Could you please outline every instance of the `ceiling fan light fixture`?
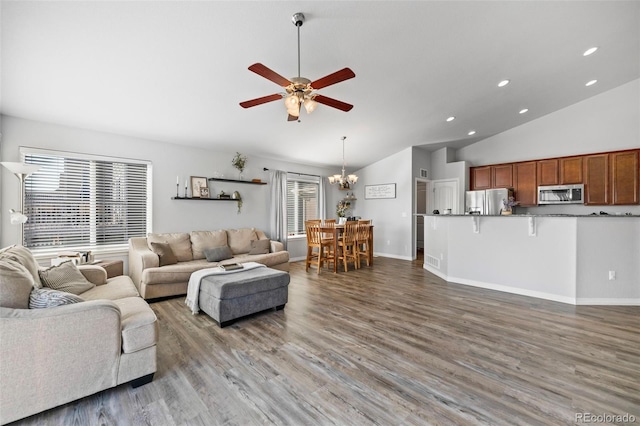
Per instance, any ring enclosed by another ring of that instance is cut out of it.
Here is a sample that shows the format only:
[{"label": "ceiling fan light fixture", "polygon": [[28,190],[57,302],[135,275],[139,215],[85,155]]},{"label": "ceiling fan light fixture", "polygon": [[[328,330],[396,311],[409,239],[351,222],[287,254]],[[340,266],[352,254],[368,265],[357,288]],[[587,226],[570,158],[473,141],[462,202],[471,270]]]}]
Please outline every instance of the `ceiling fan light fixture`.
[{"label": "ceiling fan light fixture", "polygon": [[307,113],[308,114],[312,113],[317,107],[318,103],[312,99],[305,99],[303,102],[304,107]]}]

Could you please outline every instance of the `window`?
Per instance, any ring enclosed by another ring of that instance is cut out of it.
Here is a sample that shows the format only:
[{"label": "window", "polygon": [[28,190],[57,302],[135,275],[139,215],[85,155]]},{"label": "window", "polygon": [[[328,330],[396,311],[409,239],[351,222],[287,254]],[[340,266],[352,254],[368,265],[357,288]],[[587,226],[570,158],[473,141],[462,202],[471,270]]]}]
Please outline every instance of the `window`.
[{"label": "window", "polygon": [[305,226],[305,221],[307,220],[320,218],[319,214],[318,201],[319,187],[318,178],[314,179],[305,179],[297,177],[287,179],[287,229],[289,237],[293,236],[306,235]]},{"label": "window", "polygon": [[130,237],[145,236],[150,228],[150,186],[151,166],[149,162],[22,148],[25,163],[42,165],[40,169],[25,180],[24,213],[30,218],[24,225],[24,245],[32,250],[105,248],[126,245]]}]

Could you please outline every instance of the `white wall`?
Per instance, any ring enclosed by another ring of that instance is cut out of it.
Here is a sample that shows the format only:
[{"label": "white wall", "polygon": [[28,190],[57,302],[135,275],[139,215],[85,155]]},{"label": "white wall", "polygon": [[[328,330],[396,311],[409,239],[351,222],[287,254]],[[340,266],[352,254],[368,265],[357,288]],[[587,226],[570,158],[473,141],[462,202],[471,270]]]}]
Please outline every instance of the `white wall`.
[{"label": "white wall", "polygon": [[[578,237],[577,250],[578,256],[577,281],[579,285],[577,289],[578,304],[598,304],[613,300],[632,298],[640,301],[640,220],[631,218],[605,217],[585,218],[578,222]],[[615,271],[616,280],[609,280],[609,271]]]},{"label": "white wall", "polygon": [[[414,178],[411,167],[412,161],[412,148],[408,148],[357,171],[359,179],[355,189],[355,194],[357,198],[357,215],[361,216],[366,219],[372,219],[374,227],[374,254],[407,260],[411,260],[415,238],[412,232],[414,225],[413,210]],[[396,183],[396,199],[373,199],[365,200],[364,185],[388,184],[389,183]]]},{"label": "white wall", "polygon": [[640,79],[628,83],[517,127],[458,150],[457,160],[466,161],[472,166],[539,159],[636,148],[640,147]]},{"label": "white wall", "polygon": [[[633,217],[535,217],[536,236],[529,236],[529,218],[520,216],[427,216],[425,222],[425,268],[448,281],[573,304],[609,304],[613,305],[640,304],[640,219]],[[616,271],[617,279],[609,282],[607,273],[611,270]],[[473,221],[479,221],[479,232],[474,232]]]},{"label": "white wall", "polygon": [[[176,176],[180,176],[180,194],[183,195],[185,179],[192,175],[210,177],[217,171],[230,178],[237,178],[238,174],[230,163],[235,152],[231,146],[228,151],[205,150],[161,142],[98,132],[31,121],[2,115],[2,143],[0,150],[1,161],[20,161],[19,150],[21,146],[108,156],[148,160],[153,163],[153,232],[183,232],[225,228],[254,227],[269,231],[269,203],[270,185],[254,185],[210,182],[211,193],[239,191],[243,199],[242,214],[237,214],[236,202],[179,201],[170,199],[176,195]],[[18,241],[18,228],[9,224],[9,216],[3,212],[11,208],[19,208],[19,185],[17,180],[6,168],[0,167],[2,171],[0,246],[10,245]],[[244,173],[245,179],[257,178],[268,181],[268,172],[262,171],[263,167],[325,176],[336,171],[252,156],[248,153],[242,153],[248,156],[247,168]],[[328,200],[329,215],[336,203],[336,195],[329,191]]]}]

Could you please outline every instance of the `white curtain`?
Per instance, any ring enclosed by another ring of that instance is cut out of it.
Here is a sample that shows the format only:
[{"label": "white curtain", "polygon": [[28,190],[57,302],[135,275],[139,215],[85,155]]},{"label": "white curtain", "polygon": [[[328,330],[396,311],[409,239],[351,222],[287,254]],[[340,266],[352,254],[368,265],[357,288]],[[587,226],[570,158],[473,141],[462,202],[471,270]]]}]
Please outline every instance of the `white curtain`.
[{"label": "white curtain", "polygon": [[327,217],[326,200],[326,196],[327,178],[320,176],[319,179],[319,183],[318,206],[320,219],[324,221]]},{"label": "white curtain", "polygon": [[286,171],[276,170],[270,173],[271,184],[270,187],[271,192],[270,219],[270,238],[282,242],[286,250],[287,246],[287,196],[287,175]]}]

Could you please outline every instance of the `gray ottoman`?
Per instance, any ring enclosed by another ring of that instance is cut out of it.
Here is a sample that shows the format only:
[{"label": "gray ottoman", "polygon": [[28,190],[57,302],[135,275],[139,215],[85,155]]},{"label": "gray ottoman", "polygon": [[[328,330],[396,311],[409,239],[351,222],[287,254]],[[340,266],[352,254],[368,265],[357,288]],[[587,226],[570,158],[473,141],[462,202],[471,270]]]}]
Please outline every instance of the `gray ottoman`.
[{"label": "gray ottoman", "polygon": [[221,327],[225,327],[238,318],[251,314],[273,308],[277,310],[283,309],[288,300],[288,285],[290,281],[289,273],[265,267],[261,267],[229,274],[211,275],[203,278],[200,285],[199,302],[199,308],[217,321]]}]

